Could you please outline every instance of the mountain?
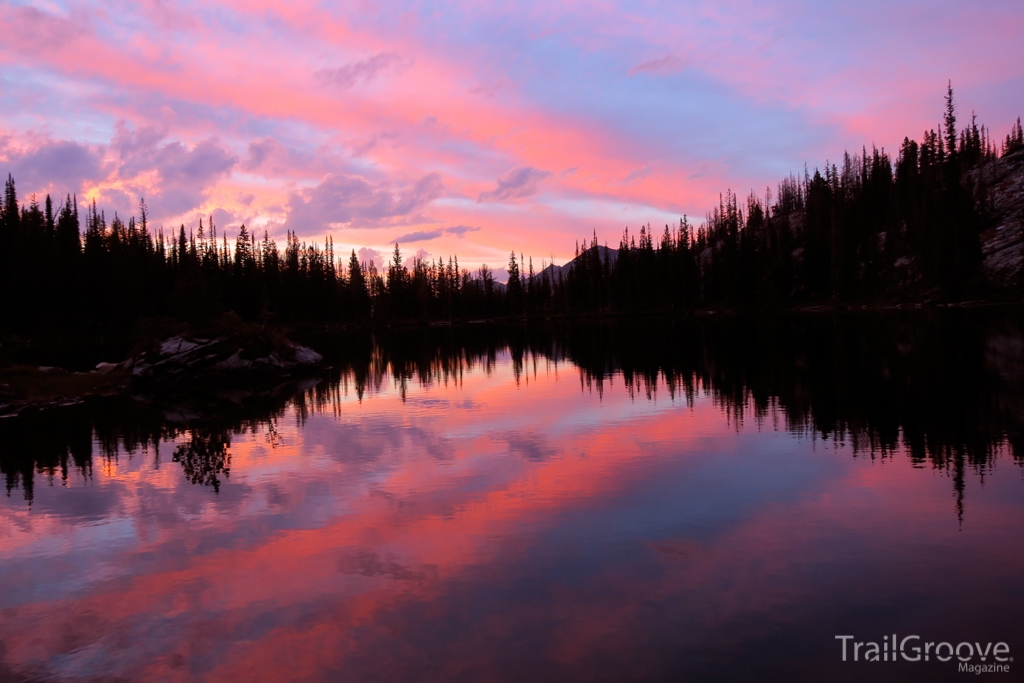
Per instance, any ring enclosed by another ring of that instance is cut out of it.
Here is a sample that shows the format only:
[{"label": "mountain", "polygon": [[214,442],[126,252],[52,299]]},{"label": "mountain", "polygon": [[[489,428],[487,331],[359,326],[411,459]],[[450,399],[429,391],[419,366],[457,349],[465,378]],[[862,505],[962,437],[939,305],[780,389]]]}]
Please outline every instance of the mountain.
[{"label": "mountain", "polygon": [[[552,264],[535,274],[534,278],[540,278],[544,272],[548,274],[549,279],[553,282],[557,281],[560,274],[563,277],[567,276],[569,271],[580,257],[591,252],[589,248],[579,256],[561,266]],[[618,250],[599,244],[596,248],[602,260],[607,260],[611,266],[616,262],[618,255]]]}]

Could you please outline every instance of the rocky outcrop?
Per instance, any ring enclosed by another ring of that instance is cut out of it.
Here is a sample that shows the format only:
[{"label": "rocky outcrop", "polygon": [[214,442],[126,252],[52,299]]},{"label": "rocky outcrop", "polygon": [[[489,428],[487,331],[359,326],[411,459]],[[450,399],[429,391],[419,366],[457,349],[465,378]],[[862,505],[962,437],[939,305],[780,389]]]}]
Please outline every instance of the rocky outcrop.
[{"label": "rocky outcrop", "polygon": [[323,362],[323,357],[312,349],[283,340],[273,340],[260,334],[245,338],[218,338],[210,339],[176,336],[165,340],[155,347],[124,362],[120,366],[130,371],[134,382],[147,382],[173,379],[200,380],[206,378],[245,378],[256,375],[270,375],[287,376],[298,370],[315,368]]},{"label": "rocky outcrop", "polygon": [[989,204],[989,210],[996,219],[994,226],[984,231],[981,236],[984,261],[984,272],[989,284],[1000,289],[1011,289],[1020,285],[1021,269],[1024,262],[1024,151],[1020,151],[985,165],[973,172],[976,186],[987,187],[986,197],[980,198]]}]

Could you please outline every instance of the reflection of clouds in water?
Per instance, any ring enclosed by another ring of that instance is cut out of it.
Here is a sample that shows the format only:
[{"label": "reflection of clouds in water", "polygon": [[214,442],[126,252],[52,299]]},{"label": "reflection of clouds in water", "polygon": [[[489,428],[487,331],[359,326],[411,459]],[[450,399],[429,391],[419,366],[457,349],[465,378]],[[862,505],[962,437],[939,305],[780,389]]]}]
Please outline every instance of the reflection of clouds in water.
[{"label": "reflection of clouds in water", "polygon": [[[641,657],[669,669],[682,661],[695,666],[710,648],[784,632],[790,646],[777,652],[812,651],[805,638],[830,630],[832,614],[925,594],[939,617],[956,617],[932,596],[965,594],[985,605],[1019,605],[1020,554],[1004,543],[995,563],[991,540],[1010,538],[1020,528],[1017,477],[994,470],[958,538],[964,552],[948,553],[951,524],[945,479],[920,477],[899,454],[880,462],[837,456],[830,436],[825,458],[819,441],[728,419],[716,398],[698,396],[693,408],[619,391],[592,392],[542,374],[518,390],[506,364],[485,379],[482,365],[459,386],[410,387],[405,403],[390,389],[361,404],[301,408],[301,399],[276,413],[278,437],[260,419],[236,429],[231,438],[232,472],[219,489],[191,485],[163,447],[161,470],[138,452],[96,466],[77,491],[41,485],[32,511],[6,503],[13,515],[0,557],[0,609],[17,600],[18,614],[0,622],[9,662],[39,658],[55,678],[96,666],[113,676],[160,678],[167,662],[188,665],[182,679],[298,678],[304,680],[413,680],[428,661],[435,679],[579,678],[581,670],[611,679],[642,678]],[[779,613],[792,622],[825,624],[795,635],[780,625]],[[906,544],[904,529],[914,529],[922,543]],[[891,568],[927,565],[927,575]],[[133,676],[142,661],[152,674]]]},{"label": "reflection of clouds in water", "polygon": [[393,555],[382,557],[377,553],[366,550],[360,550],[344,554],[338,561],[338,571],[343,574],[356,574],[366,577],[385,577],[396,580],[417,582],[438,577],[438,567],[432,564],[424,565],[414,568],[399,563]]},{"label": "reflection of clouds in water", "polygon": [[292,499],[289,493],[275,482],[267,482],[264,487],[266,491],[266,499],[269,506],[277,508],[284,508],[288,506]]},{"label": "reflection of clouds in water", "polygon": [[112,481],[104,481],[101,485],[88,479],[59,493],[62,495],[46,495],[37,489],[33,504],[36,513],[56,516],[72,523],[86,523],[102,520],[122,512],[121,501],[127,487],[124,482]]},{"label": "reflection of clouds in water", "polygon": [[[495,455],[471,491],[463,487],[464,475],[425,457],[422,441],[441,437],[444,421],[409,428],[399,419],[311,416],[292,460],[281,460],[274,480],[256,480],[250,499],[291,495],[292,508],[246,521],[230,514],[198,525],[182,518],[182,532],[115,559],[134,575],[116,586],[116,599],[85,586],[34,604],[19,618],[50,652],[62,652],[58,635],[66,622],[77,650],[66,658],[80,671],[101,659],[112,673],[126,676],[144,661],[161,675],[166,658],[182,652],[192,680],[246,679],[255,669],[268,679],[337,680],[413,680],[429,661],[435,679],[515,680],[576,677],[582,672],[617,680],[642,678],[644,664],[685,677],[679,652],[690,666],[734,632],[756,639],[782,608],[793,622],[805,623],[842,610],[851,584],[854,603],[880,588],[877,583],[850,580],[855,576],[884,576],[886,584],[911,585],[917,578],[879,573],[878,532],[892,526],[886,497],[863,529],[851,527],[843,507],[822,509],[822,499],[803,493],[823,491],[830,502],[841,496],[849,469],[869,462],[812,456],[812,445],[786,435],[753,435],[741,444],[723,420],[694,443],[683,439],[705,415],[651,411],[646,421],[599,432],[560,435],[540,429],[497,433],[483,445]],[[841,542],[858,562],[840,577],[802,548]],[[328,495],[346,493],[374,478],[390,490],[364,490],[345,511],[330,510]],[[905,486],[892,486],[874,494],[912,500]],[[68,673],[61,654],[47,659],[48,673]],[[586,463],[556,455],[579,448],[595,456]],[[944,500],[944,490],[934,482],[914,478],[920,487]],[[242,457],[260,433],[232,440]],[[331,452],[334,443],[354,447],[357,457]],[[0,625],[0,635],[17,647],[23,641]],[[304,514],[326,508],[313,529]],[[17,585],[32,584],[27,561]],[[1012,561],[1002,572],[1020,571]],[[185,485],[186,491],[213,492]]]},{"label": "reflection of clouds in water", "polygon": [[427,427],[410,425],[399,419],[381,416],[374,416],[356,421],[312,420],[307,424],[302,436],[303,452],[312,453],[322,448],[324,453],[348,472],[369,471],[390,457],[398,461],[417,456],[422,451],[436,459],[449,460],[454,450],[450,440]]},{"label": "reflection of clouds in water", "polygon": [[521,456],[529,460],[540,462],[556,456],[563,450],[553,445],[546,437],[536,432],[517,432],[508,434],[502,437],[507,443],[509,453]]}]

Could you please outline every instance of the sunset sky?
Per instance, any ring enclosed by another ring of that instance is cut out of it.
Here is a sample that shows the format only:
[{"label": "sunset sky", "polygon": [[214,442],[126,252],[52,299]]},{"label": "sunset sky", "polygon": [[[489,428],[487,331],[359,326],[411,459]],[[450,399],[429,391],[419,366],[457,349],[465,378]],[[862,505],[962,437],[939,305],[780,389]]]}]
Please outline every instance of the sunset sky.
[{"label": "sunset sky", "polygon": [[571,257],[575,240],[594,233],[613,246],[624,228],[701,218],[725,189],[762,194],[781,177],[872,144],[895,151],[902,139],[938,126],[947,80],[952,80],[962,122],[974,111],[1000,140],[1024,109],[1024,8],[1019,1],[890,3],[870,0],[838,8],[826,2],[603,2],[392,2],[66,2],[43,0],[0,3],[0,171],[14,173],[20,195],[77,192],[108,212],[131,213],[144,195],[154,223],[169,228],[210,216],[232,237],[241,223],[281,239],[289,228],[308,240],[333,235],[336,251],[388,252],[397,239],[406,255],[459,255],[461,264],[505,265],[510,249],[561,262]]}]

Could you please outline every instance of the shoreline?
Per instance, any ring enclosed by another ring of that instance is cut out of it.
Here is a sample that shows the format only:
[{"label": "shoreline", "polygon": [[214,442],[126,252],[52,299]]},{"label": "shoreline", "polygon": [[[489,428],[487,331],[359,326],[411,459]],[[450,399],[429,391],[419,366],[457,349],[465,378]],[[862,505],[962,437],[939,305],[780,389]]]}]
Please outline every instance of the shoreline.
[{"label": "shoreline", "polygon": [[967,301],[953,304],[815,305],[777,309],[699,309],[691,311],[595,312],[584,314],[516,317],[510,316],[468,320],[434,321],[398,321],[383,323],[308,324],[268,330],[249,328],[224,337],[207,340],[196,334],[180,333],[118,363],[101,362],[92,370],[74,372],[58,367],[10,363],[0,368],[0,419],[71,407],[98,397],[172,395],[187,403],[189,397],[227,390],[245,393],[262,392],[302,379],[311,379],[332,368],[315,349],[326,350],[336,345],[336,335],[423,331],[466,331],[483,326],[496,328],[544,325],[620,323],[632,320],[667,320],[676,321],[762,317],[915,314],[987,310],[1024,311],[1024,303],[1014,302]]}]

